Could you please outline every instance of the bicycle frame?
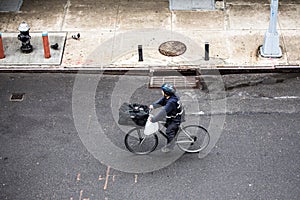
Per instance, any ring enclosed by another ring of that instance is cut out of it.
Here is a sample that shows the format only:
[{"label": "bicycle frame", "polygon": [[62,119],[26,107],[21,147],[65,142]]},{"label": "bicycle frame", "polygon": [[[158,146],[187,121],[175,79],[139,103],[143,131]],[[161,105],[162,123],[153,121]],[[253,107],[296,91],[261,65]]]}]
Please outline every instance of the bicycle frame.
[{"label": "bicycle frame", "polygon": [[[178,135],[181,131],[191,140],[189,141],[182,141],[179,143],[184,143],[189,142],[187,143],[194,142],[194,139],[182,128],[182,124],[180,124],[179,129],[176,134],[174,140],[175,138],[175,142],[178,143],[178,141],[176,139]],[[159,127],[158,131],[161,135],[167,139],[168,139],[168,138],[167,134],[163,131],[161,130],[161,126],[163,126],[162,124],[164,123],[160,122],[159,121],[160,129]]]},{"label": "bicycle frame", "polygon": [[[164,122],[160,121],[157,123],[159,123],[159,127],[158,132],[167,139],[168,137],[165,132],[161,130],[161,127],[164,127]],[[179,131],[178,130],[178,132],[179,132]],[[177,134],[176,133],[176,135],[177,135]]]}]

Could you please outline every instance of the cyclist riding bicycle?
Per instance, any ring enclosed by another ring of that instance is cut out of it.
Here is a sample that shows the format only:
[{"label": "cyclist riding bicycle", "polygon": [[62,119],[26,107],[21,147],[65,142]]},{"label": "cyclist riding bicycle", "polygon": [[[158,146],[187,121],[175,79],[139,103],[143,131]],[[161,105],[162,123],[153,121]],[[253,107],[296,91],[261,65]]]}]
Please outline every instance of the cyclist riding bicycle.
[{"label": "cyclist riding bicycle", "polygon": [[166,117],[166,125],[165,123],[166,131],[166,135],[168,136],[167,141],[167,145],[161,149],[164,152],[168,152],[172,150],[174,148],[175,142],[174,138],[177,133],[178,132],[181,121],[183,110],[182,105],[181,105],[179,96],[176,93],[176,89],[172,84],[166,83],[161,86],[163,97],[162,97],[151,105],[149,106],[150,110],[163,106],[163,110],[162,108],[155,116],[149,118],[150,121],[154,123],[155,122],[161,121],[165,119]]}]

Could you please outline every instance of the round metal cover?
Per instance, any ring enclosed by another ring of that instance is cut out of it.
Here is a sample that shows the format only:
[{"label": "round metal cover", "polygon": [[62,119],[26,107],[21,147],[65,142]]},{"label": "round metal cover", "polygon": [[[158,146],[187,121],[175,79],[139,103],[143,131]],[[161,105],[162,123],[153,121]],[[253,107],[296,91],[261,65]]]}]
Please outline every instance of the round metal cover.
[{"label": "round metal cover", "polygon": [[169,41],[162,43],[159,47],[159,52],[164,55],[172,57],[182,55],[186,50],[186,45],[183,43],[179,41]]}]

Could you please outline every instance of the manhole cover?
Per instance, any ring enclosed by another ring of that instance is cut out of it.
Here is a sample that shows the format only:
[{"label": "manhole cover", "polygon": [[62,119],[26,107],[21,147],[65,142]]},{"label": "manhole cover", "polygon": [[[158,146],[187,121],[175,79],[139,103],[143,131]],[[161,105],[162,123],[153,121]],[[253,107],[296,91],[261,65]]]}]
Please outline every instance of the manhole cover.
[{"label": "manhole cover", "polygon": [[159,52],[163,55],[172,57],[174,56],[178,56],[184,54],[186,50],[186,45],[184,43],[177,41],[168,41],[164,43],[162,43],[159,47]]}]

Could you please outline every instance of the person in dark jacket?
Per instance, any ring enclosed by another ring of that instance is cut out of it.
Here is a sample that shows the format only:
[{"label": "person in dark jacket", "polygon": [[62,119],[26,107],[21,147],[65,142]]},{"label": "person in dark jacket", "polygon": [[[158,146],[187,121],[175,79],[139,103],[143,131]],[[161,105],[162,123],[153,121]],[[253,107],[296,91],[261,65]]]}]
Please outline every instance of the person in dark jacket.
[{"label": "person in dark jacket", "polygon": [[182,105],[181,105],[179,96],[177,96],[175,87],[172,84],[166,83],[161,86],[163,96],[151,105],[149,106],[150,110],[163,106],[163,108],[156,115],[149,119],[152,123],[164,120],[166,117],[166,123],[165,125],[166,129],[167,141],[167,145],[163,148],[162,149],[163,152],[168,152],[172,150],[175,144],[175,142],[174,138],[178,132],[181,121],[181,116],[183,112],[183,110]]}]

